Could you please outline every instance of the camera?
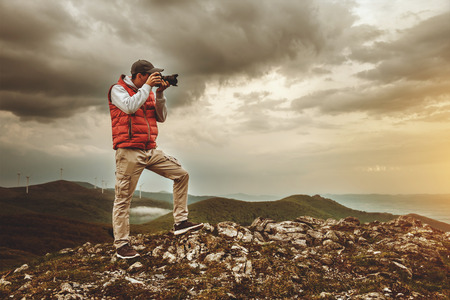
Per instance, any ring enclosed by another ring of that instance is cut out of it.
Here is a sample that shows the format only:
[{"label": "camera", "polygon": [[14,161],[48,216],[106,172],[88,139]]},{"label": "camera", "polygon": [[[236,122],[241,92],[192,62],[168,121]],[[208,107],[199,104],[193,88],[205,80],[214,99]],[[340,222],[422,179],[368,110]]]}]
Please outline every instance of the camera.
[{"label": "camera", "polygon": [[[177,86],[178,81],[177,76],[178,78],[178,74],[174,74],[166,76],[163,76],[160,72],[161,79],[165,81],[170,82],[168,83],[172,86]],[[158,86],[159,88],[159,85]]]}]

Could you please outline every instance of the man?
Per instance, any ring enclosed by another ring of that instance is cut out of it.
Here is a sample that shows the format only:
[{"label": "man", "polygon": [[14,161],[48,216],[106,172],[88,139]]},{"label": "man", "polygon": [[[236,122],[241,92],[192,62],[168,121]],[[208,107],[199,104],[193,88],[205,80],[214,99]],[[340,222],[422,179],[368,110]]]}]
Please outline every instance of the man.
[{"label": "man", "polygon": [[[173,188],[173,205],[174,227],[173,231],[175,235],[182,234],[190,230],[200,230],[204,224],[196,224],[188,221],[188,211],[187,204],[189,175],[175,158],[167,155],[162,151],[157,149],[156,140],[158,133],[157,122],[164,122],[167,116],[166,99],[163,92],[171,85],[166,81],[162,80],[161,73],[163,69],[156,68],[149,62],[145,60],[138,60],[131,67],[131,77],[122,75],[116,84],[111,86],[108,95],[112,126],[113,147],[116,151],[116,174],[115,197],[113,212],[113,220],[114,244],[117,256],[124,259],[133,258],[140,255],[131,247],[129,240],[129,210],[132,197],[141,174],[145,168],[174,181]],[[156,87],[156,97],[152,90]]]}]

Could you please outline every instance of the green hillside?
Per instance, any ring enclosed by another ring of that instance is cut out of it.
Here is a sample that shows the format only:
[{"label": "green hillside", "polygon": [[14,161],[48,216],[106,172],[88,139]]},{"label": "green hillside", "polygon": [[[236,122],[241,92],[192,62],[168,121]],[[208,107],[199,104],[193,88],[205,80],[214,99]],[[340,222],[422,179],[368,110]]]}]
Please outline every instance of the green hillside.
[{"label": "green hillside", "polygon": [[[111,218],[114,195],[114,191],[106,191],[102,194],[101,189],[95,189],[87,184],[81,185],[77,183],[62,180],[43,184],[30,186],[28,195],[24,187],[10,188],[0,187],[0,247],[0,270],[16,266],[48,253],[54,252],[64,248],[78,246],[86,242],[97,243],[112,242]],[[166,202],[147,198],[134,197],[131,207],[145,206],[172,209],[172,205]]]},{"label": "green hillside", "polygon": [[[114,192],[106,190],[103,194],[100,189],[96,189],[85,187],[77,183],[61,180],[44,184],[30,186],[28,195],[25,192],[25,187],[13,188],[0,188],[0,204],[2,208],[0,211],[0,215],[5,215],[29,213],[36,213],[47,214],[85,222],[106,223],[111,223],[111,217],[114,198]],[[166,202],[147,198],[142,198],[134,197],[132,203],[132,207],[143,206],[160,207],[158,208],[172,209],[172,205]]]},{"label": "green hillside", "polygon": [[33,213],[28,214],[3,215],[0,219],[0,226],[2,229],[0,233],[0,270],[13,267],[32,260],[47,253],[54,252],[64,248],[79,246],[86,242],[99,243],[112,242],[112,231],[110,225],[105,225],[81,222],[64,218],[42,214]]},{"label": "green hillside", "polygon": [[[336,219],[344,218],[348,216],[353,216],[357,218],[362,222],[370,222],[375,220],[382,221],[387,221],[397,217],[388,213],[370,213],[354,210],[341,205],[335,201],[318,196],[298,195],[294,195],[277,201],[263,202],[247,202],[224,198],[213,198],[195,203],[189,206],[189,219],[196,222],[205,222],[213,224],[224,221],[232,221],[240,224],[246,226],[250,225],[255,218],[260,217],[270,218],[276,221],[292,220],[300,216],[305,215],[323,219],[331,218]],[[173,218],[171,213],[144,224],[131,226],[134,232],[153,232],[165,230],[169,230],[173,224]]]}]

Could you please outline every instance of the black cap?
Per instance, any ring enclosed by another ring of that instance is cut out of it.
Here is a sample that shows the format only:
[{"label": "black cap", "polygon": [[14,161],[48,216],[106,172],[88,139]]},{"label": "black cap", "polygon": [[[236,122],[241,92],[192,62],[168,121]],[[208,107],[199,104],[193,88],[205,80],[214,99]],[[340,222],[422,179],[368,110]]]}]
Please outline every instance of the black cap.
[{"label": "black cap", "polygon": [[131,68],[131,74],[144,73],[150,73],[161,72],[165,69],[156,68],[149,62],[145,60],[139,60],[134,63],[133,64]]}]

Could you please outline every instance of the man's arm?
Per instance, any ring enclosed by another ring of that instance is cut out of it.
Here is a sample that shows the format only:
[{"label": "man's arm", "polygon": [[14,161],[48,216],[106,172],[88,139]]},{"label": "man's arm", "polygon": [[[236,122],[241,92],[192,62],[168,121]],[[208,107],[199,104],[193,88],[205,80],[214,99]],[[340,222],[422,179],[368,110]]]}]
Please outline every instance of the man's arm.
[{"label": "man's arm", "polygon": [[114,85],[111,91],[111,102],[121,110],[128,114],[133,114],[144,104],[148,97],[151,89],[150,85],[144,84],[138,91],[135,95],[131,96],[128,93],[122,86],[118,85]]},{"label": "man's arm", "polygon": [[166,97],[165,99],[164,95],[162,91],[157,91],[156,94],[155,111],[156,109],[156,120],[159,122],[163,122],[166,120],[167,114]]}]

